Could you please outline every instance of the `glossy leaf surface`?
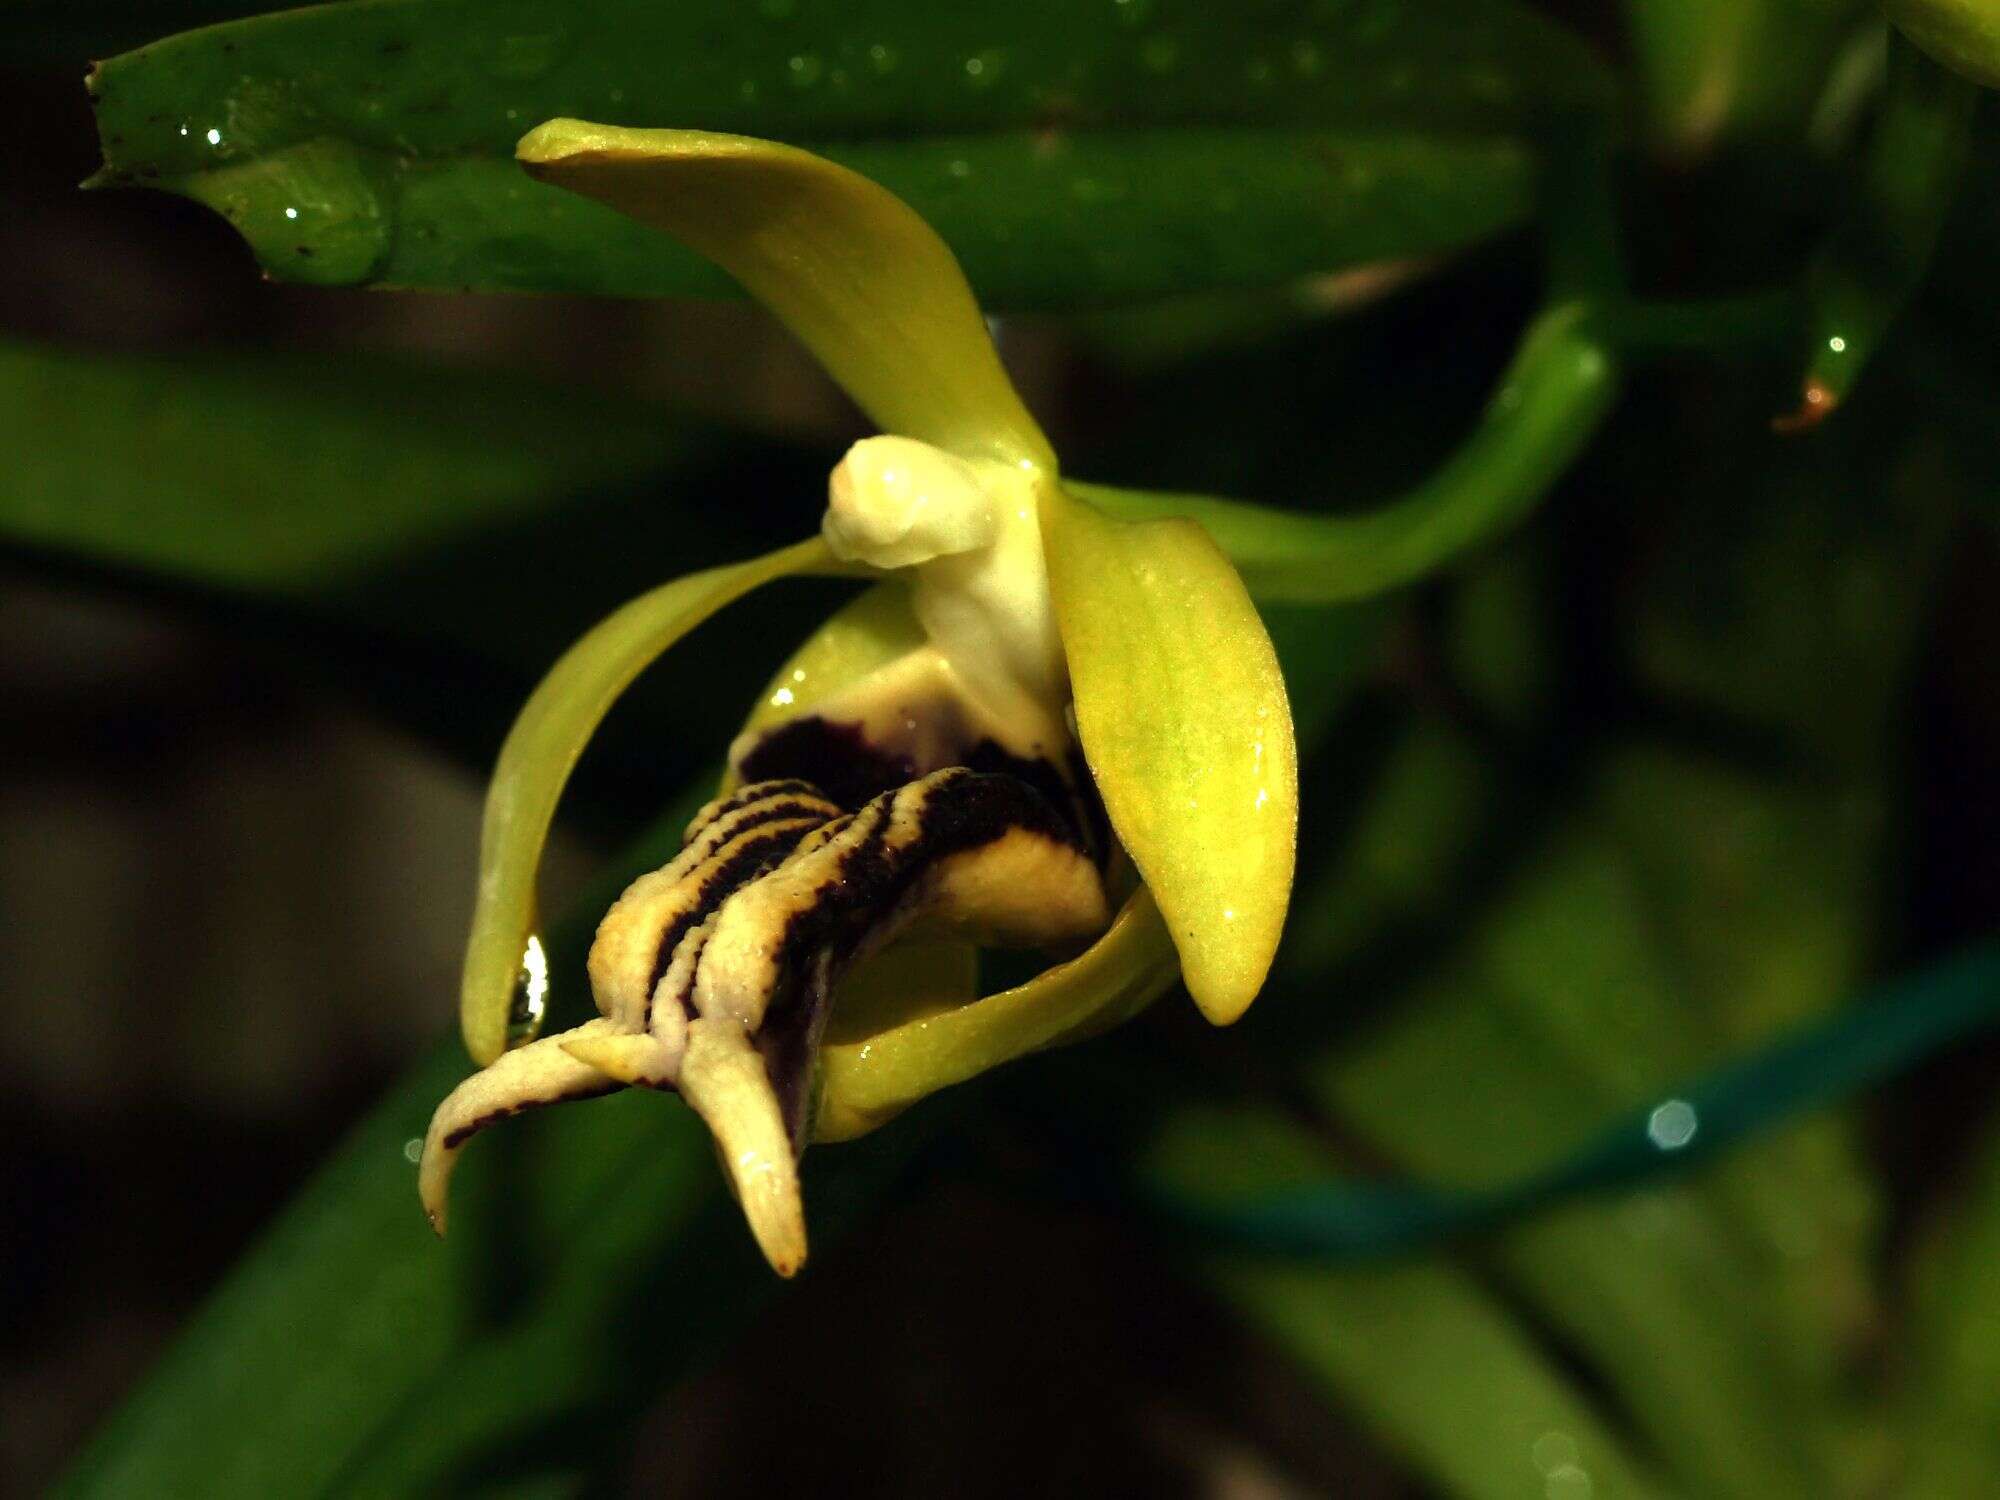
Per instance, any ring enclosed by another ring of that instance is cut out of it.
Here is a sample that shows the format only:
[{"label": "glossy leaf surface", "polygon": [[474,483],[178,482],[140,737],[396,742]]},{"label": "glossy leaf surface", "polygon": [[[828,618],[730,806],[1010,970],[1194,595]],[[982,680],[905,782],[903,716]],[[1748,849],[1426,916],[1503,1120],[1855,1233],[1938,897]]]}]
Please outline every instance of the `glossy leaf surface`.
[{"label": "glossy leaf surface", "polygon": [[1530,162],[1518,138],[1555,116],[1603,103],[1604,78],[1580,45],[1545,22],[1493,0],[1319,8],[1258,18],[1181,0],[917,7],[782,1],[748,10],[722,0],[663,7],[632,0],[383,0],[266,17],[174,38],[108,62],[95,77],[107,180],[183,191],[229,216],[273,276],[325,283],[669,294],[720,290],[719,278],[608,214],[524,182],[505,160],[524,131],[558,116],[758,135],[818,150],[884,184],[945,235],[988,305],[1077,305],[1202,286],[1238,285],[1463,244],[1516,221],[1526,210]]}]

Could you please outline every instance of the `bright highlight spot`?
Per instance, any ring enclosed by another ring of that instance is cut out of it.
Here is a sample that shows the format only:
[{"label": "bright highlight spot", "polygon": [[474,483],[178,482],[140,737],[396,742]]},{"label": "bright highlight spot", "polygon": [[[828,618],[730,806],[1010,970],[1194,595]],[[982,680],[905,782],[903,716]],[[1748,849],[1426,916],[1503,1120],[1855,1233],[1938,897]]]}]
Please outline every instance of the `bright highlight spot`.
[{"label": "bright highlight spot", "polygon": [[1682,1099],[1671,1099],[1656,1107],[1649,1116],[1646,1132],[1653,1146],[1663,1151],[1675,1151],[1686,1147],[1696,1135],[1699,1123],[1697,1112],[1691,1104]]}]

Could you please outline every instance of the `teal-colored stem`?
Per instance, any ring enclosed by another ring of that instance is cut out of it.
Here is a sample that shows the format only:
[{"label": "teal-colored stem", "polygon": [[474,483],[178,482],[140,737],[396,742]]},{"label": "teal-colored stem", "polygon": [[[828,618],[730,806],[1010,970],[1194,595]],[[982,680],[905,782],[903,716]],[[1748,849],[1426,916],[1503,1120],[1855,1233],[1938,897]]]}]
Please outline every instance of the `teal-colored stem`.
[{"label": "teal-colored stem", "polygon": [[1202,496],[1153,493],[1071,482],[1070,489],[1111,514],[1134,520],[1181,516],[1199,521],[1237,565],[1253,595],[1265,602],[1329,604],[1366,598],[1425,576],[1472,547],[1508,529],[1528,513],[1585,447],[1616,398],[1620,363],[1605,330],[1585,303],[1571,302],[1546,310],[1531,326],[1474,431],[1441,468],[1406,497],[1363,516],[1315,516],[1282,512],[1243,502]]},{"label": "teal-colored stem", "polygon": [[1223,1207],[1154,1200],[1145,1206],[1167,1222],[1200,1238],[1242,1248],[1346,1261],[1407,1252],[1452,1236],[1489,1228],[1577,1195],[1631,1187],[1697,1163],[1899,1073],[1951,1042],[2000,1023],[2000,941],[1990,941],[1913,977],[1902,979],[1824,1020],[1659,1096],[1613,1122],[1569,1158],[1515,1182],[1487,1191],[1457,1191],[1403,1183],[1333,1183]]},{"label": "teal-colored stem", "polygon": [[1367,514],[1327,516],[1286,511],[1241,500],[1195,494],[1153,492],[1068,480],[1069,489],[1107,512],[1132,521],[1184,516],[1200,522],[1239,568],[1252,594],[1262,602],[1325,605],[1372,597],[1428,575],[1523,520],[1578,457],[1616,401],[1623,366],[1634,361],[1696,353],[1715,355],[1782,350],[1798,337],[1807,308],[1800,288],[1785,288],[1747,296],[1688,302],[1646,302],[1617,296],[1566,302],[1546,310],[1531,324],[1474,430],[1436,472],[1403,497]]}]

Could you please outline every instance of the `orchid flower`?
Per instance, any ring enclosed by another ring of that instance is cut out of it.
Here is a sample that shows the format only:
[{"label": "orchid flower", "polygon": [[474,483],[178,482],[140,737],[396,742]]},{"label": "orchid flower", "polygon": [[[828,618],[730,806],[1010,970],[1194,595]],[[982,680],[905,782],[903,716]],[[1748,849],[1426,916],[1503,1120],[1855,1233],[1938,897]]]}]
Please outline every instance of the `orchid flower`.
[{"label": "orchid flower", "polygon": [[[665,231],[720,264],[802,340],[883,433],[856,443],[832,472],[821,534],[753,560],[677,579],[621,608],[574,645],[536,689],[503,746],[489,791],[461,1002],[464,1039],[480,1069],[440,1104],[424,1146],[419,1189],[440,1233],[451,1165],[472,1133],[523,1110],[631,1086],[676,1090],[707,1124],[757,1243],[780,1275],[792,1275],[807,1253],[797,1162],[805,1144],[862,1135],[920,1098],[1019,1056],[1115,1026],[1181,980],[1208,1019],[1228,1025],[1252,1003],[1271,965],[1289,901],[1295,854],[1298,772],[1289,705],[1272,645],[1236,570],[1193,520],[1115,520],[1064,489],[1054,452],[1006,376],[969,287],[942,239],[877,183],[802,150],[744,137],[556,121],[524,137],[517,154],[529,172]],[[717,797],[694,820],[678,857],[632,884],[604,919],[588,962],[598,1018],[536,1040],[547,977],[536,930],[535,870],[563,783],[612,701],[647,664],[714,612],[770,580],[802,573],[878,580],[802,645],[751,708]],[[980,945],[1045,949],[1053,966],[1018,988],[978,997],[973,959]]]}]

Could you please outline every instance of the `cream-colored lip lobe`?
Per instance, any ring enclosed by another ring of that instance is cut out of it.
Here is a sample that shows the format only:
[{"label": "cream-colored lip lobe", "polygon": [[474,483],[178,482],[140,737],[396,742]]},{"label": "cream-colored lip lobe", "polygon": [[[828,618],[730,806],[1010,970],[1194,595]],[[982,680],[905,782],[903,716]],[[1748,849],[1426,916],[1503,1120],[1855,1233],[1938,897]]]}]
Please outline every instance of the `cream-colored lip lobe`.
[{"label": "cream-colored lip lobe", "polygon": [[420,1169],[420,1189],[433,1223],[442,1233],[448,1180],[457,1154],[479,1129],[528,1110],[629,1085],[678,1091],[711,1129],[753,1234],[774,1268],[788,1276],[803,1262],[807,1245],[796,1163],[809,1135],[812,1079],[838,979],[857,960],[917,928],[1006,946],[1062,946],[1088,938],[1109,920],[1102,876],[1074,823],[1021,777],[952,766],[878,795],[851,815],[800,779],[750,784],[711,804],[691,823],[682,853],[661,870],[635,881],[602,922],[589,964],[600,1018],[508,1053],[447,1096],[433,1118]]}]

